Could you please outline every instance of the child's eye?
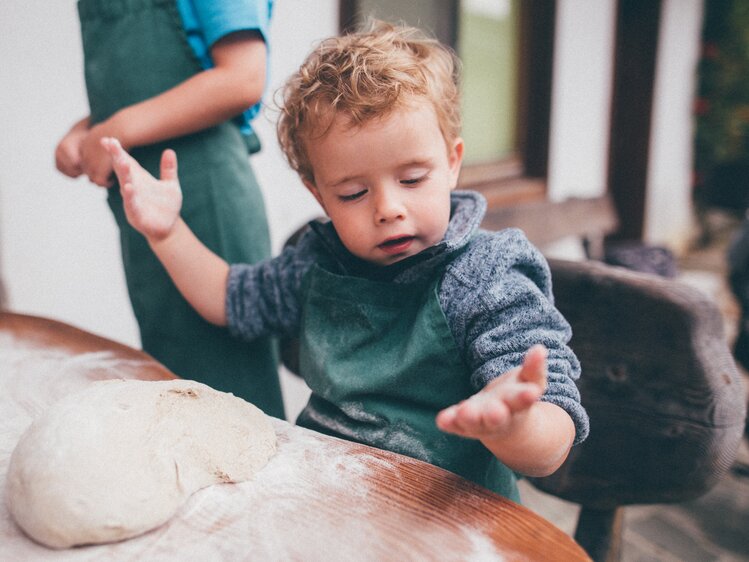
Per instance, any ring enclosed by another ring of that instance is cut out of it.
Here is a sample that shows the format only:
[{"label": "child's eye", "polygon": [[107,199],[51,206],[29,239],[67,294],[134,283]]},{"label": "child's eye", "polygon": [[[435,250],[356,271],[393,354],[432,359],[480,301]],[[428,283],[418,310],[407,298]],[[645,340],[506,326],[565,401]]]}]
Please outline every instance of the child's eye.
[{"label": "child's eye", "polygon": [[423,181],[428,177],[425,175],[420,177],[405,179],[401,180],[400,183],[404,185],[415,185]]},{"label": "child's eye", "polygon": [[340,195],[339,198],[342,201],[352,201],[357,199],[363,196],[366,192],[366,190],[361,190],[361,191],[348,195]]}]

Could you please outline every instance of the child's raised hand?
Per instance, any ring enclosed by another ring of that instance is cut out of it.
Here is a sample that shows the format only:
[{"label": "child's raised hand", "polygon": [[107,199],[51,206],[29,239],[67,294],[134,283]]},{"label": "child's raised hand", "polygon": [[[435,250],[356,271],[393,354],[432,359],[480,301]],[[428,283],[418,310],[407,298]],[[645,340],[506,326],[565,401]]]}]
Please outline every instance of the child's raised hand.
[{"label": "child's raised hand", "polygon": [[529,350],[524,359],[523,365],[496,378],[483,389],[469,398],[440,412],[435,419],[440,430],[470,438],[478,439],[501,437],[510,433],[530,407],[540,398],[546,387],[546,349],[539,344]]},{"label": "child's raised hand", "polygon": [[106,137],[101,140],[102,145],[112,158],[113,168],[119,182],[127,219],[133,227],[150,240],[160,240],[166,238],[171,232],[179,217],[182,201],[182,195],[178,180],[176,154],[171,150],[165,150],[161,159],[160,181],[155,178],[124,150],[117,139]]}]

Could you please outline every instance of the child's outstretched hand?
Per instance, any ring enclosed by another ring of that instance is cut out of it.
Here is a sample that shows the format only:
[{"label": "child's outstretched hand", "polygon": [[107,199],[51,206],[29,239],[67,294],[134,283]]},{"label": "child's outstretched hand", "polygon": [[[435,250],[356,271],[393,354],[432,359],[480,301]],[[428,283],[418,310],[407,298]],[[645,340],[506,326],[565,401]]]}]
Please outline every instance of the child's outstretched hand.
[{"label": "child's outstretched hand", "polygon": [[437,426],[443,431],[475,439],[498,438],[510,434],[517,425],[522,422],[523,416],[540,397],[546,388],[546,349],[539,344],[529,350],[524,359],[523,365],[496,378],[483,389],[469,398],[440,412],[436,417]]},{"label": "child's outstretched hand", "polygon": [[179,217],[182,201],[182,195],[177,176],[177,158],[173,150],[165,150],[161,158],[160,181],[155,178],[124,150],[118,140],[110,137],[106,137],[101,140],[101,144],[111,156],[114,170],[119,182],[126,215],[129,223],[149,240],[162,240],[170,234]]}]

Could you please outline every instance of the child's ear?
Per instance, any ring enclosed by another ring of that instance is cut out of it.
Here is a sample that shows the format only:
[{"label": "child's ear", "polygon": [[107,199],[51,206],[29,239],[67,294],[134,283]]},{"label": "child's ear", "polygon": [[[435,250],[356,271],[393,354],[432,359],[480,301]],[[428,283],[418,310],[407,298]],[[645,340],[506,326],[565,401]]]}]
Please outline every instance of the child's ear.
[{"label": "child's ear", "polygon": [[324,203],[320,193],[318,189],[313,182],[309,180],[303,179],[303,183],[320,205],[327,216],[327,211]]},{"label": "child's ear", "polygon": [[461,168],[464,151],[464,142],[461,137],[457,137],[453,142],[451,147],[449,147],[448,154],[448,162],[451,178],[451,189],[455,189]]}]

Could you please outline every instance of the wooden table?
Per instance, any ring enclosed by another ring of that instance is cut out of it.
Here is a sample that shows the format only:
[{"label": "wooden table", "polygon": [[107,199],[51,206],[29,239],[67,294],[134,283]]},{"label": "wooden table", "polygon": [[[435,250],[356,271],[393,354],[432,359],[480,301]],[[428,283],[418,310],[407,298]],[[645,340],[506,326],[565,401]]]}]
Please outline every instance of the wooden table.
[{"label": "wooden table", "polygon": [[527,560],[562,561],[589,560],[583,550],[567,535],[532,512],[444,470],[404,456],[324,436],[274,419],[279,442],[278,452],[251,482],[212,486],[196,492],[168,523],[142,536],[118,543],[56,551],[40,546],[26,537],[11,519],[5,503],[4,481],[10,455],[24,429],[53,401],[96,380],[118,378],[161,380],[176,377],[147,354],[55,321],[10,313],[0,313],[0,481],[0,560],[326,560]]}]

